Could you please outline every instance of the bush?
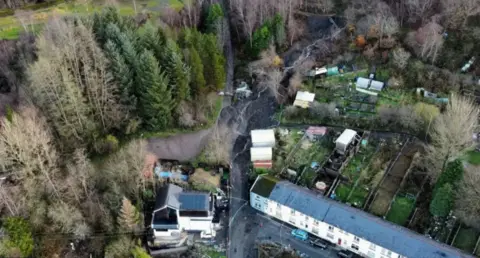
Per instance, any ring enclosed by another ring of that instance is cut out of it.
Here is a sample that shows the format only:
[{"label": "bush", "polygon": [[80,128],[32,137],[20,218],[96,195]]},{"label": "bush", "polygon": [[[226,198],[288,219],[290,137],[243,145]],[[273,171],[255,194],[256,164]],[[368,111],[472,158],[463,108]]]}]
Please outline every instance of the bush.
[{"label": "bush", "polygon": [[22,218],[18,217],[8,217],[4,222],[3,228],[9,237],[3,239],[1,245],[2,245],[1,252],[4,255],[8,257],[12,256],[12,252],[15,253],[20,252],[22,257],[29,257],[32,253],[34,244],[31,232],[30,227],[27,221]]},{"label": "bush", "polygon": [[446,217],[449,213],[451,210],[453,206],[454,196],[454,192],[452,187],[453,186],[447,183],[443,185],[443,186],[439,188],[434,196],[432,201],[430,204],[430,213],[435,216],[442,217]]},{"label": "bush", "polygon": [[434,191],[434,195],[436,195],[436,193],[443,185],[448,184],[454,186],[463,179],[464,170],[463,166],[462,161],[458,160],[448,163],[445,169],[440,175],[436,183]]}]

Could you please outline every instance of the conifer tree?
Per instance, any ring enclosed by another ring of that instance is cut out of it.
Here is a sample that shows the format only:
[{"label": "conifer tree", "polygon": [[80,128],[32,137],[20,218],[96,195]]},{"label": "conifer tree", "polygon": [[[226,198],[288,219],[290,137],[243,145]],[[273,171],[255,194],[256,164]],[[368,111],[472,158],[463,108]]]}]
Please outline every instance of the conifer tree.
[{"label": "conifer tree", "polygon": [[188,100],[190,96],[190,67],[185,64],[180,53],[178,46],[173,40],[168,40],[167,43],[167,49],[166,47],[168,57],[164,65],[170,80],[170,87],[172,90],[173,97],[176,103],[177,104],[184,100]]},{"label": "conifer tree", "polygon": [[122,205],[119,216],[117,220],[118,225],[122,232],[123,231],[130,231],[134,232],[134,231],[138,230],[141,219],[140,213],[138,211],[127,198],[123,197],[122,204]]},{"label": "conifer tree", "polygon": [[211,5],[208,10],[208,15],[206,20],[207,30],[208,33],[215,33],[217,30],[217,26],[221,26],[222,24],[221,23],[223,19],[224,14],[222,8],[220,4],[216,3]]},{"label": "conifer tree", "polygon": [[120,103],[126,107],[130,112],[134,112],[136,110],[137,100],[133,86],[134,71],[131,67],[130,68],[122,55],[121,55],[119,50],[111,40],[108,40],[104,47],[104,51],[106,56],[110,61],[109,68],[115,80],[119,84],[120,98]]},{"label": "conifer tree", "polygon": [[205,94],[206,92],[206,82],[204,76],[204,67],[200,56],[196,49],[194,47],[190,47],[188,51],[188,62],[190,65],[192,69],[191,70],[191,87],[190,85],[192,96],[197,96],[201,94]]},{"label": "conifer tree", "polygon": [[226,76],[224,66],[225,60],[220,50],[216,47],[211,47],[217,45],[216,37],[212,34],[207,34],[202,37],[203,44],[202,45],[202,51],[205,53],[203,57],[204,71],[204,76],[207,82],[207,85],[215,90],[222,89],[225,82]]},{"label": "conifer tree", "polygon": [[144,52],[140,55],[137,68],[137,85],[141,86],[140,97],[140,112],[147,128],[153,130],[165,129],[170,123],[172,119],[171,114],[173,107],[173,103],[170,90],[168,88],[169,80],[165,74],[160,69],[159,65],[152,52],[148,50],[144,50]]}]

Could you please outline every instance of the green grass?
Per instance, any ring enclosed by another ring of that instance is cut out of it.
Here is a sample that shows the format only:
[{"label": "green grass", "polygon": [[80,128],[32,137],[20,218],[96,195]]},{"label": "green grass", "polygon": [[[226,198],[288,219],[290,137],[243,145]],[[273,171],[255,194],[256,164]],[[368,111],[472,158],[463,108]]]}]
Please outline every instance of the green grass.
[{"label": "green grass", "polygon": [[357,186],[357,187],[353,189],[351,193],[349,198],[347,198],[347,202],[352,204],[357,207],[363,207],[364,203],[365,205],[366,198],[368,195],[368,190],[360,186]]},{"label": "green grass", "polygon": [[[93,1],[88,4],[71,2],[58,1],[55,3],[46,5],[42,4],[29,5],[27,9],[31,9],[33,11],[32,22],[39,32],[41,29],[44,22],[48,21],[48,18],[55,14],[64,15],[78,14],[82,15],[90,14],[102,10],[103,5]],[[14,15],[10,15],[8,16],[0,17],[0,39],[14,39],[18,37],[23,28]],[[126,2],[119,5],[119,11],[121,15],[134,15],[135,13],[132,2]],[[183,7],[183,2],[179,0],[163,0],[167,4],[177,11],[180,11]],[[150,0],[152,1],[137,1],[137,11],[140,12],[143,4],[150,8],[158,5],[158,1]]]},{"label": "green grass", "polygon": [[346,202],[349,195],[352,189],[351,188],[351,187],[344,184],[339,184],[335,190],[336,199],[342,202]]},{"label": "green grass", "polygon": [[316,176],[315,170],[313,169],[310,166],[306,168],[302,175],[300,180],[299,181],[300,185],[301,185],[305,186],[310,187],[313,182],[313,181]]},{"label": "green grass", "polygon": [[453,246],[454,246],[467,252],[472,253],[479,235],[479,233],[473,229],[469,228],[461,227],[454,241]]},{"label": "green grass", "polygon": [[473,150],[468,152],[467,151],[466,159],[470,164],[475,165],[480,165],[480,152]]},{"label": "green grass", "polygon": [[387,220],[402,226],[406,226],[405,225],[410,215],[414,208],[415,202],[415,200],[405,197],[401,197],[397,196],[394,200],[388,213],[386,217]]}]

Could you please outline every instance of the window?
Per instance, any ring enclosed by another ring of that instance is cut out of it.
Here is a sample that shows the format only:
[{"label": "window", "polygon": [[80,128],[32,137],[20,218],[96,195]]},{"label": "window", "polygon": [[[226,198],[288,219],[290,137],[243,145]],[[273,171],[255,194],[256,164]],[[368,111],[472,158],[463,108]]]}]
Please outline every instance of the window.
[{"label": "window", "polygon": [[309,218],[308,216],[305,216],[305,222],[308,222]]},{"label": "window", "polygon": [[318,228],[314,227],[312,229],[312,233],[317,234],[318,236],[319,233]]},{"label": "window", "polygon": [[313,224],[317,226],[319,225],[319,224],[318,220],[314,220]]},{"label": "window", "polygon": [[375,253],[371,251],[368,251],[367,256],[370,258],[375,258]]},{"label": "window", "polygon": [[359,243],[360,239],[356,236],[354,236],[354,241],[355,243]]},{"label": "window", "polygon": [[352,244],[351,247],[352,249],[359,250],[359,246],[354,244]]},{"label": "window", "polygon": [[373,251],[377,250],[376,249],[376,245],[372,243],[370,243],[370,245],[369,249]]},{"label": "window", "polygon": [[277,205],[277,209],[281,209],[281,206],[278,202]]},{"label": "window", "polygon": [[334,232],[334,227],[332,226],[328,226],[328,231],[333,232]]},{"label": "window", "polygon": [[294,216],[295,214],[295,210],[292,209],[291,211],[291,215]]},{"label": "window", "polygon": [[334,235],[329,233],[327,233],[327,237],[331,239],[334,239]]},{"label": "window", "polygon": [[387,256],[390,257],[391,257],[392,253],[390,250],[387,250]]}]

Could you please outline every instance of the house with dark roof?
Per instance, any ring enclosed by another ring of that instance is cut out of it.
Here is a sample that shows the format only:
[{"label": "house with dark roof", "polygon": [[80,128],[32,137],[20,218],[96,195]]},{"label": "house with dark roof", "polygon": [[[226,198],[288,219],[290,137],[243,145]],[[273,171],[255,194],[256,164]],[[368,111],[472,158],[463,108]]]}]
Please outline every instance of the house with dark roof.
[{"label": "house with dark roof", "polygon": [[472,257],[455,248],[438,242],[405,228],[365,212],[327,198],[305,188],[300,187],[290,182],[281,180],[270,176],[258,176],[250,191],[250,203],[252,207],[269,215],[294,226],[320,238],[324,239],[340,247],[354,252],[364,257],[377,258],[449,258]]},{"label": "house with dark roof", "polygon": [[185,191],[180,187],[172,184],[168,184],[157,191],[156,201],[152,215],[151,226],[155,238],[166,240],[169,239],[173,241],[178,240],[182,237],[182,232],[198,232],[204,238],[215,236],[214,224],[212,222],[214,214],[214,202],[212,193]]}]

